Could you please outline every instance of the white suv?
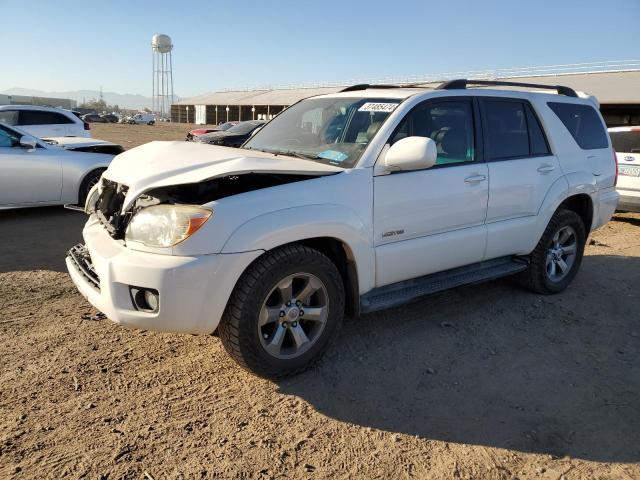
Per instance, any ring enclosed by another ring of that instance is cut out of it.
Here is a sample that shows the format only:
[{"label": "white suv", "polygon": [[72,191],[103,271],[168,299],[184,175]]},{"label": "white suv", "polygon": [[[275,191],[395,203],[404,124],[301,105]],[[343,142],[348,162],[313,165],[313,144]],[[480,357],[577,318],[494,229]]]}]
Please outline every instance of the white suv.
[{"label": "white suv", "polygon": [[0,122],[10,126],[15,126],[28,133],[39,138],[50,137],[76,136],[81,137],[91,137],[90,128],[89,124],[83,121],[71,111],[65,110],[60,108],[23,105],[6,105],[0,107]]},{"label": "white suv", "polygon": [[624,211],[640,212],[640,126],[630,126],[628,127],[616,127],[608,129],[613,146],[616,153],[618,164],[618,176],[617,189],[620,195],[619,210]]},{"label": "white suv", "polygon": [[558,94],[466,88],[474,83],[519,86],[523,84],[458,80],[436,88],[357,85],[338,93],[307,98],[286,109],[238,149],[187,142],[153,142],[120,154],[105,172],[101,183],[90,193],[85,208],[90,217],[83,231],[85,243],[71,248],[66,261],[70,275],[82,294],[110,319],[128,327],[207,335],[217,331],[227,351],[244,367],[262,376],[275,377],[301,370],[318,358],[337,332],[343,318],[398,305],[436,291],[514,274],[535,293],[550,294],[564,291],[579,269],[588,233],[609,221],[618,202],[614,156],[602,117],[593,100],[582,98],[567,87],[556,87]]}]

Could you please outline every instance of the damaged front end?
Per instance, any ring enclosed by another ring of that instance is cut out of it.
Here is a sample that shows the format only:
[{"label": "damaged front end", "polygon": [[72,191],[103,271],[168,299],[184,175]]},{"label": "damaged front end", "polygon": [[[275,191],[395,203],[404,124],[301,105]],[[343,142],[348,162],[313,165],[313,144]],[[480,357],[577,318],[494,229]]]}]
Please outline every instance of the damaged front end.
[{"label": "damaged front end", "polygon": [[241,174],[222,176],[194,183],[164,186],[153,188],[138,196],[129,208],[123,211],[123,207],[129,187],[103,178],[99,194],[88,199],[86,210],[89,214],[94,213],[113,239],[124,239],[127,228],[135,214],[146,208],[161,205],[203,205],[219,199],[248,192],[311,179],[320,175],[297,174],[263,173],[250,172]]}]

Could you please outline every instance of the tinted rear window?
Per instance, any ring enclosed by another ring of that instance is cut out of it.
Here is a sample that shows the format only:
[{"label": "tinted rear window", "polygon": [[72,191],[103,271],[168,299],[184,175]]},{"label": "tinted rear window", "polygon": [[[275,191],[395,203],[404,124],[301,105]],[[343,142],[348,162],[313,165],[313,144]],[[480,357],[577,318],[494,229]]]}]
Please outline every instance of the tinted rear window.
[{"label": "tinted rear window", "polygon": [[540,156],[549,154],[549,148],[543,131],[536,116],[528,103],[517,100],[486,100],[483,107],[486,120],[486,134],[488,158],[494,160]]},{"label": "tinted rear window", "polygon": [[602,122],[597,112],[593,107],[586,105],[555,102],[548,102],[549,106],[562,122],[571,134],[581,148],[586,150],[608,148],[608,143],[607,136]]},{"label": "tinted rear window", "polygon": [[62,124],[69,124],[74,122],[69,118],[62,114],[54,112],[31,110],[22,110],[20,113],[20,125],[39,125]]},{"label": "tinted rear window", "polygon": [[636,131],[630,131],[610,132],[611,141],[616,152],[629,153],[640,153],[640,130]]}]

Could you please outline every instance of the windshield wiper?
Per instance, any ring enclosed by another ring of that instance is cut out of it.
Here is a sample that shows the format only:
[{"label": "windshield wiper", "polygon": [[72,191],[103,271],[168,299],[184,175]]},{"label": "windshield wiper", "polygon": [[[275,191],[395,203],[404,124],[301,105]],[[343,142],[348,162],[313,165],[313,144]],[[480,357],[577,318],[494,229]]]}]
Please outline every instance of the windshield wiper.
[{"label": "windshield wiper", "polygon": [[[292,156],[303,159],[311,160],[315,160],[323,158],[315,154],[301,152],[290,150],[265,149],[255,149],[257,150],[266,153],[277,155],[281,155]],[[248,147],[249,150],[254,148]]]}]

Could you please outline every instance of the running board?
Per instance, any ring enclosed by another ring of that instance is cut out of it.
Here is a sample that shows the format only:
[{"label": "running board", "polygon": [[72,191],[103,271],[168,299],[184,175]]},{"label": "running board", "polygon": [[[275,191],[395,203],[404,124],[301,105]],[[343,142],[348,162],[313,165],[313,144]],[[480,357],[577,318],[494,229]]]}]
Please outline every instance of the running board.
[{"label": "running board", "polygon": [[360,303],[361,313],[367,313],[401,305],[427,295],[461,286],[479,283],[518,273],[525,270],[528,265],[527,261],[521,258],[509,257],[503,257],[428,275],[376,288],[361,296]]}]

